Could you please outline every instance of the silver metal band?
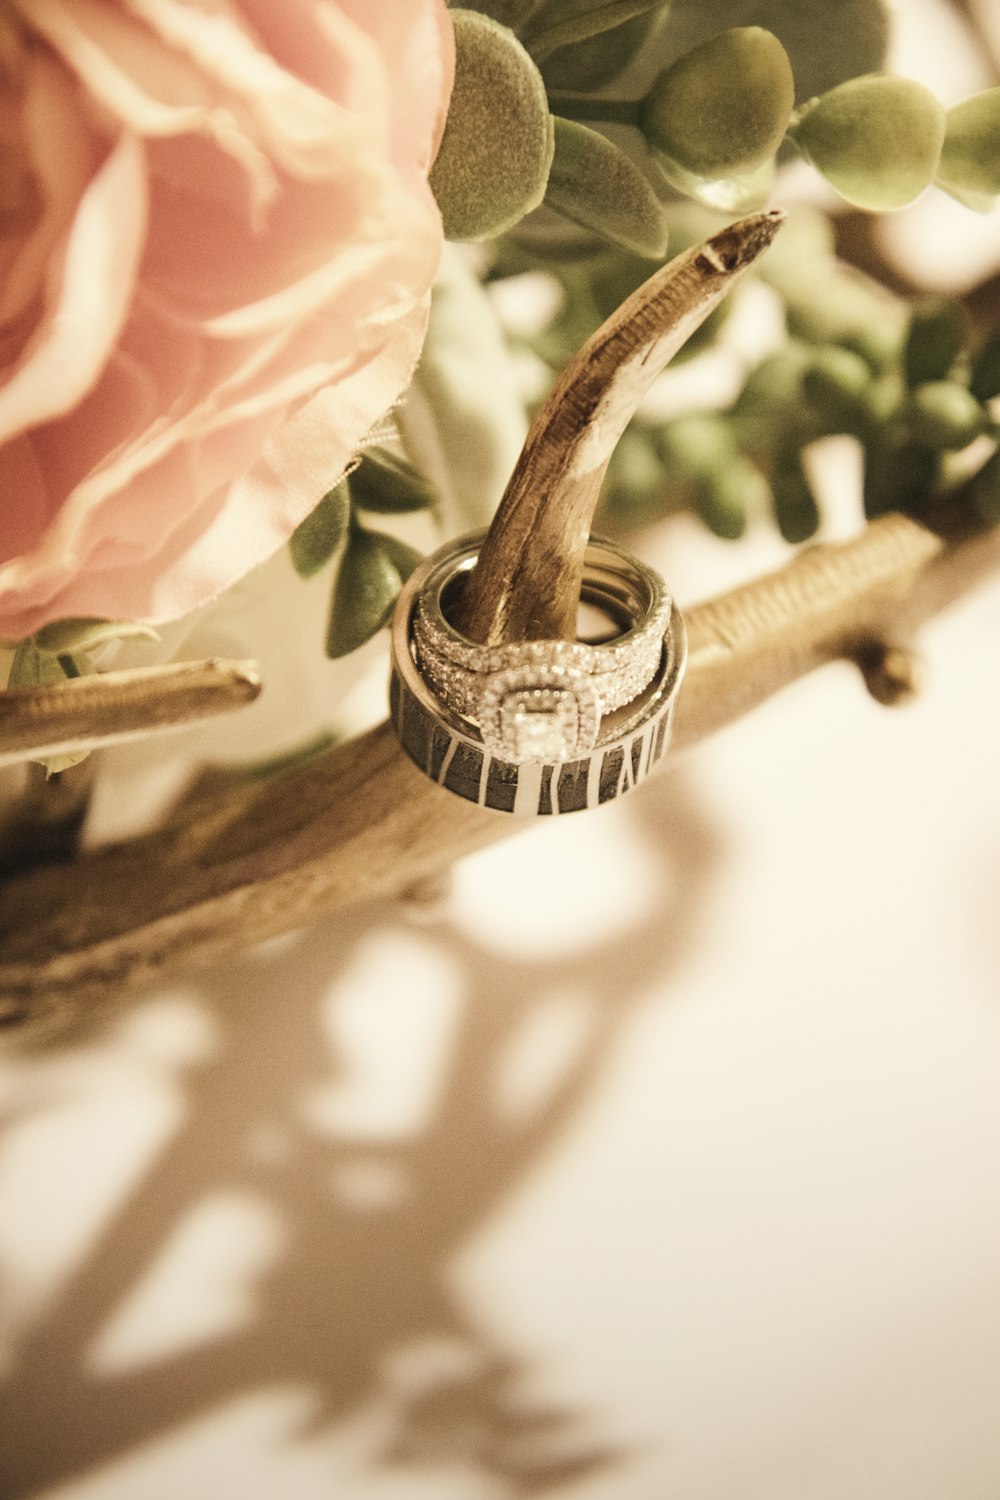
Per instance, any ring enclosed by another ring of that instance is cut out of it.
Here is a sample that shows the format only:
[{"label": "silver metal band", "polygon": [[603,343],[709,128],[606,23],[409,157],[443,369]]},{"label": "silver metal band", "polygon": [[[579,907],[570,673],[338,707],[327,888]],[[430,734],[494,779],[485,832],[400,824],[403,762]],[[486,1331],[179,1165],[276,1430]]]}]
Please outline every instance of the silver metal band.
[{"label": "silver metal band", "polygon": [[685,626],[656,573],[612,543],[593,539],[587,548],[581,597],[621,627],[612,639],[599,642],[528,642],[487,648],[470,641],[449,624],[447,613],[477,557],[482,533],[453,542],[425,561],[408,582],[398,601],[392,631],[391,713],[404,749],[423,771],[448,789],[480,805],[524,815],[566,812],[612,800],[644,778],[666,749],[686,654]]}]

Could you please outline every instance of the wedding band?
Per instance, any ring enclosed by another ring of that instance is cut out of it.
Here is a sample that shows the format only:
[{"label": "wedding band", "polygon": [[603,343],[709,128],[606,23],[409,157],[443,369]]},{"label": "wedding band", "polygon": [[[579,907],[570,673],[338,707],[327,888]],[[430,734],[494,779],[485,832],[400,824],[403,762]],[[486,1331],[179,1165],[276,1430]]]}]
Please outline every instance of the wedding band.
[{"label": "wedding band", "polygon": [[392,632],[393,667],[390,694],[393,720],[404,750],[436,782],[480,805],[521,815],[567,812],[609,801],[635,786],[659,760],[667,745],[686,652],[683,621],[658,574],[612,542],[591,538],[585,556],[581,602],[596,609],[614,633],[601,641],[527,641],[484,648],[461,634],[448,619],[484,539],[482,533],[454,541],[426,560],[410,578],[397,603]]}]

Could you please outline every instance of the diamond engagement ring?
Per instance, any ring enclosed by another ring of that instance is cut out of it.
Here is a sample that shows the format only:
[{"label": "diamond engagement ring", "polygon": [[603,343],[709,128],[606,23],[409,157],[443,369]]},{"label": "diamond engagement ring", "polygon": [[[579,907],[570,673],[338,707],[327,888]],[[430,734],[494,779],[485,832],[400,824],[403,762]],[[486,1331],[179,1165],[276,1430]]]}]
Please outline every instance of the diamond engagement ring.
[{"label": "diamond engagement ring", "polygon": [[612,542],[591,538],[585,554],[581,601],[603,624],[601,639],[515,642],[486,647],[469,640],[450,623],[450,614],[475,562],[484,533],[451,542],[418,567],[399,597],[393,624],[391,702],[393,721],[407,755],[431,778],[459,795],[489,808],[524,815],[567,812],[613,800],[643,779],[666,749],[686,653],[684,625],[658,574]]}]

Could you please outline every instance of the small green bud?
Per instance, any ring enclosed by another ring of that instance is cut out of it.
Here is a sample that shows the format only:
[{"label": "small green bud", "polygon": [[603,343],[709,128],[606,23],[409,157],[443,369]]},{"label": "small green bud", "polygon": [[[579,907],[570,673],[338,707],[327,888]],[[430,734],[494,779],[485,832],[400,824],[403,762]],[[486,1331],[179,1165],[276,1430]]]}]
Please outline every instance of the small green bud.
[{"label": "small green bud", "polygon": [[987,210],[1000,192],[1000,87],[994,87],[961,102],[948,111],[937,179],[940,186],[969,206]]},{"label": "small green bud", "polygon": [[555,118],[555,150],[545,197],[546,203],[567,217],[628,250],[650,258],[663,258],[667,247],[666,213],[648,180],[619,148],[598,132],[571,121]]},{"label": "small green bud", "polygon": [[318,573],[336,551],[345,535],[350,515],[350,498],[348,482],[343,480],[322,498],[313,510],[291,535],[289,545],[292,563],[300,577],[307,579]]},{"label": "small green bud", "polygon": [[983,430],[987,418],[981,406],[965,387],[949,381],[932,381],[917,386],[911,394],[905,413],[907,424],[914,442],[926,448],[949,451],[962,449]]},{"label": "small green bud", "polygon": [[968,316],[960,303],[944,299],[928,299],[917,304],[912,313],[903,352],[905,374],[908,386],[916,386],[925,382],[945,380],[965,345],[969,330]]},{"label": "small green bud", "polygon": [[831,432],[855,432],[864,423],[865,399],[872,382],[872,371],[867,362],[858,354],[842,347],[832,345],[816,351],[811,363],[803,374],[802,389],[807,401],[822,418],[825,429]]},{"label": "small green bud", "polygon": [[944,111],[932,94],[916,81],[883,74],[872,74],[845,82],[804,106],[790,133],[808,159],[844,199],[861,208],[876,211],[899,209],[909,204],[929,186],[937,169],[945,127]]},{"label": "small green bud", "polygon": [[511,31],[474,11],[452,10],[456,47],[455,80],[444,134],[429,180],[442,214],[447,239],[476,240],[495,235],[513,226],[542,201],[552,159],[554,141],[544,84],[535,63]]},{"label": "small green bud", "polygon": [[779,40],[769,31],[753,26],[730,29],[693,48],[658,76],[643,102],[641,118],[643,132],[652,147],[690,173],[707,180],[738,178],[754,172],[772,158],[782,141],[794,100],[794,83],[788,57]]},{"label": "small green bud", "polygon": [[1000,394],[1000,335],[995,335],[985,343],[976,356],[973,362],[969,389],[976,399],[982,402],[990,401]]}]

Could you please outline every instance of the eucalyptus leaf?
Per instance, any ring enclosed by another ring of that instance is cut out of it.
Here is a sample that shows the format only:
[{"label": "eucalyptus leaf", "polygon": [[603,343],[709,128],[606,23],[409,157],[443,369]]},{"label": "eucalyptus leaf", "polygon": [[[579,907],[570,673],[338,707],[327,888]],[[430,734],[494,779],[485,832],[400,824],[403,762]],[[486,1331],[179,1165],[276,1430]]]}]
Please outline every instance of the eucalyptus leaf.
[{"label": "eucalyptus leaf", "polygon": [[905,416],[914,444],[931,449],[955,451],[963,449],[985,429],[986,413],[966,387],[951,381],[937,380],[918,385],[912,392],[906,407]]},{"label": "eucalyptus leaf", "polygon": [[690,174],[710,181],[747,176],[771,160],[782,142],[794,100],[794,81],[787,53],[776,35],[758,26],[729,29],[697,46],[662,72],[646,94],[641,115],[641,127],[650,146]]},{"label": "eucalyptus leaf", "polygon": [[994,87],[959,103],[948,111],[937,179],[940,186],[967,205],[980,209],[989,208],[1000,191],[1000,87]]},{"label": "eucalyptus leaf", "polygon": [[655,11],[649,11],[592,37],[555,50],[540,64],[548,90],[591,90],[607,86],[629,65],[639,52],[649,44],[651,30],[657,19]]},{"label": "eucalyptus leaf", "polygon": [[545,201],[567,217],[626,249],[650,258],[663,258],[667,247],[667,229],[664,209],[648,181],[628,157],[600,133],[582,125],[556,117],[555,122],[555,151]]},{"label": "eucalyptus leaf", "polygon": [[41,628],[34,635],[34,642],[41,651],[54,655],[90,652],[111,641],[142,638],[156,640],[160,638],[156,630],[142,623],[110,620],[93,617],[80,617],[58,621]]},{"label": "eucalyptus leaf", "polygon": [[572,47],[618,28],[663,6],[665,0],[548,0],[523,29],[526,44],[536,60],[543,61],[560,49]]},{"label": "eucalyptus leaf", "polygon": [[345,479],[328,491],[310,514],[294,531],[289,542],[291,557],[294,567],[301,577],[308,579],[320,571],[333,555],[343,540],[350,516],[350,497],[349,482]]},{"label": "eucalyptus leaf", "polygon": [[403,581],[402,574],[386,537],[353,523],[334,587],[327,639],[327,655],[332,658],[340,658],[360,648],[386,624]]},{"label": "eucalyptus leaf", "polygon": [[844,199],[858,207],[873,211],[896,210],[909,204],[931,184],[937,171],[945,127],[944,109],[924,86],[914,81],[885,74],[874,74],[846,82],[805,106],[789,133],[807,158]]},{"label": "eucalyptus leaf", "polygon": [[534,62],[511,30],[476,12],[460,9],[452,12],[456,46],[455,80],[444,134],[429,180],[443,217],[446,238],[458,240],[475,240],[502,233],[542,201],[555,145],[544,83]]},{"label": "eucalyptus leaf", "polygon": [[773,33],[780,40],[790,60],[798,103],[827,91],[847,79],[875,71],[883,65],[889,38],[889,6],[885,0],[758,0],[672,0],[659,39],[663,43],[658,65],[661,67],[729,27],[757,26]]},{"label": "eucalyptus leaf", "polygon": [[819,505],[798,453],[787,455],[784,461],[771,476],[771,487],[775,517],[782,537],[790,543],[799,544],[809,540],[817,531],[820,520]]},{"label": "eucalyptus leaf", "polygon": [[960,303],[947,299],[929,298],[917,303],[912,312],[903,351],[904,369],[908,385],[915,386],[928,381],[942,380],[950,373],[965,345],[969,331],[968,315]]},{"label": "eucalyptus leaf", "polygon": [[434,508],[438,499],[436,490],[407,460],[381,447],[365,449],[361,455],[359,465],[350,475],[351,496],[355,504],[368,511],[384,514],[399,514]]}]

